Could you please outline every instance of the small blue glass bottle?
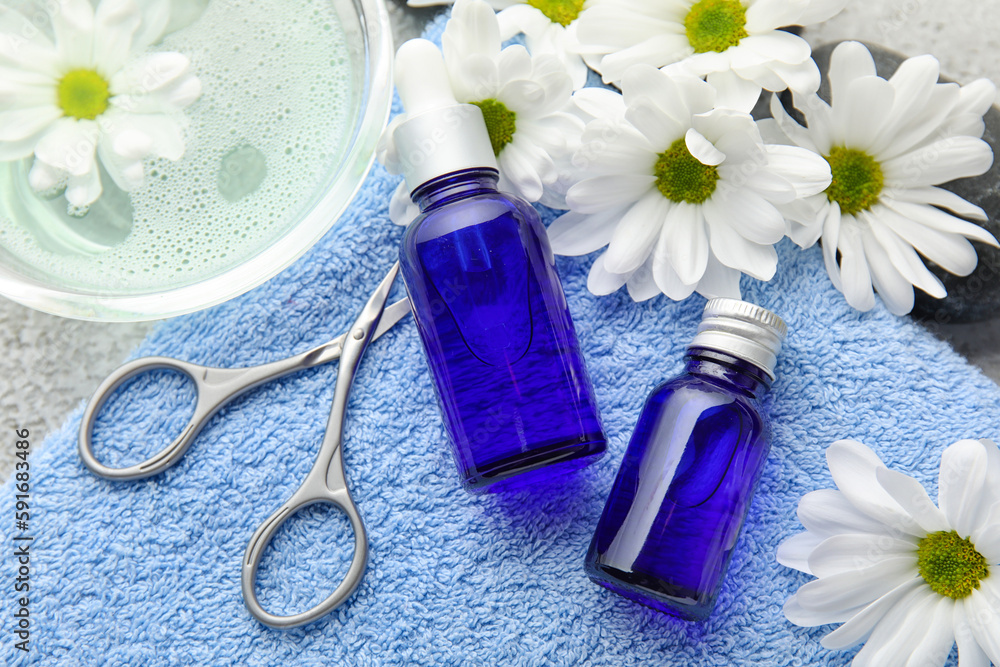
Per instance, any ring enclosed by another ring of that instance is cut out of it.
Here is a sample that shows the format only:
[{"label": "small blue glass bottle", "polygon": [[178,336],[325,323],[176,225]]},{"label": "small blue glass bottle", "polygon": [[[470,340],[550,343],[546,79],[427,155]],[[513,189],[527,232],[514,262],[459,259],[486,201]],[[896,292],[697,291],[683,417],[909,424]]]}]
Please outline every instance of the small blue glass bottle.
[{"label": "small blue glass bottle", "polygon": [[[606,444],[593,392],[544,228],[531,205],[497,190],[498,178],[495,157],[480,109],[472,105],[460,105],[434,81],[446,77],[438,50],[423,40],[411,40],[397,54],[397,84],[408,115],[393,132],[410,195],[422,212],[407,228],[400,250],[401,270],[464,488],[472,492],[531,484],[540,475],[547,476],[585,466],[603,456]],[[413,63],[420,63],[420,72],[410,72]]]},{"label": "small blue glass bottle", "polygon": [[698,335],[690,345],[684,374],[653,389],[641,414],[587,554],[585,568],[592,581],[649,607],[692,621],[705,620],[712,611],[769,450],[769,423],[760,401],[771,385],[776,357],[787,330],[779,316],[753,305],[733,299],[714,299],[707,304]]}]

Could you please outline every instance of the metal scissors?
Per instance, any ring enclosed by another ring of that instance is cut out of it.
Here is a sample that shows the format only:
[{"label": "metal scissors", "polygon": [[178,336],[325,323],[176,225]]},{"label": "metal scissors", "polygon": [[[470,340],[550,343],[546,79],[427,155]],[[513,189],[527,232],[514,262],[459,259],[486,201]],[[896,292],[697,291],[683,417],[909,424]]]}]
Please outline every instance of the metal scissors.
[{"label": "metal scissors", "polygon": [[[367,563],[368,544],[364,523],[350,495],[344,471],[342,445],[347,404],[353,379],[368,344],[389,330],[411,310],[406,298],[386,307],[388,294],[399,269],[398,261],[381,282],[348,332],[321,346],[284,360],[250,368],[230,369],[207,367],[166,357],[148,357],[127,363],[109,376],[98,388],[85,409],[79,435],[79,453],[86,466],[98,476],[116,480],[136,480],[159,473],[174,465],[184,454],[203,427],[224,405],[257,386],[292,373],[340,359],[332,407],[323,441],[313,467],[295,493],[255,531],[247,546],[241,568],[242,595],[249,612],[263,624],[276,628],[291,628],[315,621],[337,607],[352,594],[362,579]],[[312,609],[294,615],[280,616],[264,611],[257,598],[255,588],[256,575],[264,551],[280,526],[297,511],[319,502],[331,503],[341,509],[349,518],[355,537],[354,554],[346,576],[333,593]],[[93,453],[92,433],[97,416],[105,403],[118,387],[135,376],[158,369],[175,370],[187,375],[194,383],[198,396],[194,414],[178,438],[159,453],[141,463],[123,468],[110,468],[98,462]]]}]

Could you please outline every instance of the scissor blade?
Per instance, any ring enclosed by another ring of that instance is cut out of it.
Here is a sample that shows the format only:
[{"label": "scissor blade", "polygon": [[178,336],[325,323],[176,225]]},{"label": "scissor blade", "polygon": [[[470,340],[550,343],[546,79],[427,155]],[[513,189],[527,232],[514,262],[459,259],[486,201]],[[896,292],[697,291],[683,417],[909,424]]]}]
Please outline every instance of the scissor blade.
[{"label": "scissor blade", "polygon": [[373,340],[377,339],[393,327],[411,311],[410,303],[407,297],[404,298],[390,305],[385,308],[372,339]]}]

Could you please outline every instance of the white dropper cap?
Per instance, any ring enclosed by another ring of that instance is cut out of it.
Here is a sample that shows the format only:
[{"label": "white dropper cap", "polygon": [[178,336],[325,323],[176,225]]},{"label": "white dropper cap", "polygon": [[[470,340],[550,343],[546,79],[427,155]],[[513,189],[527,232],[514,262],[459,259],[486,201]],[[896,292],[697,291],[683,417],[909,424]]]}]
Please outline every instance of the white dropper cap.
[{"label": "white dropper cap", "polygon": [[394,139],[401,172],[411,193],[426,182],[447,174],[466,169],[481,168],[498,168],[483,115],[477,106],[470,104],[459,104],[455,99],[441,52],[435,45],[425,39],[414,39],[403,44],[397,52],[395,63],[395,82],[406,113],[405,120],[394,130]]}]

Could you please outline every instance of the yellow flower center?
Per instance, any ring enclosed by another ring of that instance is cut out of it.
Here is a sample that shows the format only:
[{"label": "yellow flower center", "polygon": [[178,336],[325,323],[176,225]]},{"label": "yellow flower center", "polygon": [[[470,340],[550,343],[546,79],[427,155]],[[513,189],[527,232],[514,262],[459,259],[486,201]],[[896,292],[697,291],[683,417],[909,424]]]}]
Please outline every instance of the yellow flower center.
[{"label": "yellow flower center", "polygon": [[831,166],[833,181],[827,192],[829,201],[839,203],[842,214],[851,215],[871,209],[878,201],[884,186],[884,175],[880,163],[863,151],[841,147],[833,147],[826,159]]},{"label": "yellow flower center", "polygon": [[60,80],[57,89],[57,96],[58,104],[66,116],[81,119],[93,120],[99,116],[107,110],[110,94],[108,82],[94,70],[78,69],[69,72]]},{"label": "yellow flower center", "polygon": [[506,145],[511,142],[516,131],[516,113],[510,110],[501,102],[495,99],[488,99],[471,103],[481,109],[485,120],[494,154],[498,156]]},{"label": "yellow flower center", "polygon": [[539,10],[554,23],[560,24],[565,27],[577,19],[583,8],[584,0],[527,0],[527,4]]},{"label": "yellow flower center", "polygon": [[746,8],[737,0],[699,0],[690,9],[685,19],[685,27],[688,40],[696,53],[715,52],[723,52],[735,45],[750,34],[746,31]]},{"label": "yellow flower center", "polygon": [[701,204],[708,200],[716,190],[719,175],[716,167],[703,164],[691,154],[686,145],[685,138],[676,140],[665,152],[659,154],[654,170],[658,190],[668,199],[677,203],[685,202],[695,204]]},{"label": "yellow flower center", "polygon": [[928,535],[918,543],[918,571],[933,591],[943,596],[958,600],[968,597],[972,592],[980,587],[980,582],[990,575],[988,564],[984,556],[978,552],[970,541],[962,538],[954,531],[939,531]]}]

